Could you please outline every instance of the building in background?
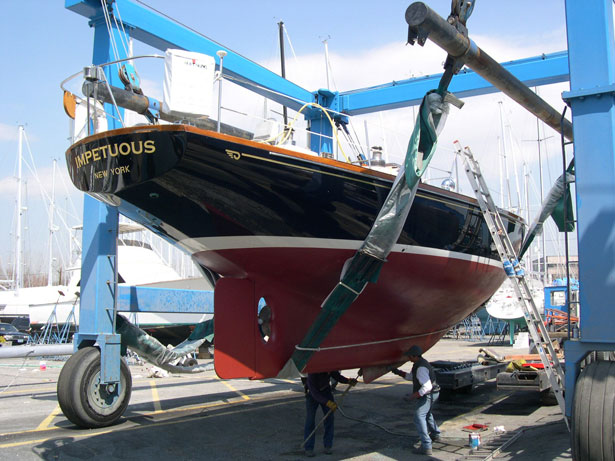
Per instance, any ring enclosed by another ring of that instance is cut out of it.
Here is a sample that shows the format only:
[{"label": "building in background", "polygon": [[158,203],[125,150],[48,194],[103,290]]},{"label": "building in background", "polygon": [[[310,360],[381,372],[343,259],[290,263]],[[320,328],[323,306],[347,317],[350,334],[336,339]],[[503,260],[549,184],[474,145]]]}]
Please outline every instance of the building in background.
[{"label": "building in background", "polygon": [[[532,271],[535,273],[546,273],[546,277],[545,284],[548,285],[552,284],[557,279],[562,279],[566,278],[566,260],[564,256],[546,256],[546,271],[543,271],[542,262],[543,261],[539,258],[532,260]],[[578,280],[579,276],[578,263],[578,255],[569,255],[569,273],[571,278]]]}]

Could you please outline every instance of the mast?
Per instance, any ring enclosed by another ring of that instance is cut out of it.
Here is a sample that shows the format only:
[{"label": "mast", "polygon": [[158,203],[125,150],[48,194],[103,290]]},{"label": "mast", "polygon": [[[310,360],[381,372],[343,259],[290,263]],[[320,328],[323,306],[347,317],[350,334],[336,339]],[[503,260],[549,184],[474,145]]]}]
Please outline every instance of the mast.
[{"label": "mast", "polygon": [[217,132],[220,133],[221,131],[221,115],[222,93],[223,71],[223,62],[224,58],[228,53],[224,50],[219,50],[215,53],[219,58],[219,64],[218,87],[218,113],[217,128]]},{"label": "mast", "polygon": [[[502,148],[502,144],[500,141],[498,144],[498,157],[499,175],[500,197],[501,209],[505,209],[504,181],[503,164]],[[501,121],[501,105],[500,107],[500,123]],[[501,132],[503,129],[501,126]]]},{"label": "mast", "polygon": [[455,160],[454,162],[456,177],[455,192],[460,193],[461,193],[459,177],[459,168],[458,164],[459,158],[459,154],[455,153]]},{"label": "mast", "polygon": [[[326,81],[326,85],[327,83],[326,89],[329,90],[330,88],[329,73],[329,61],[328,44],[328,40],[330,37],[329,35],[323,42],[325,50],[325,59]],[[336,137],[337,130],[337,126],[333,126],[332,129],[333,133],[332,134],[333,136],[331,140],[332,144],[332,149],[334,153],[334,158],[337,159],[339,154],[338,145],[334,140]]]},{"label": "mast", "polygon": [[511,151],[510,151],[513,167],[514,176],[515,180],[516,191],[517,207],[517,211],[520,216],[521,214],[522,204],[521,197],[521,190],[519,180],[518,170],[516,166],[517,165],[516,160],[514,145],[512,132],[512,128],[509,120],[508,129],[509,127],[508,134],[509,146],[511,147]]},{"label": "mast", "polygon": [[323,42],[325,50],[326,71],[326,75],[327,89],[330,89],[329,74],[329,64],[328,45],[328,39],[324,39]]},{"label": "mast", "polygon": [[53,281],[53,252],[52,248],[53,244],[54,222],[55,206],[55,185],[56,163],[57,163],[56,159],[53,159],[52,180],[52,185],[51,198],[49,218],[49,231],[48,254],[48,281],[47,285],[52,287]]},{"label": "mast", "polygon": [[364,126],[365,134],[366,146],[367,158],[368,166],[371,166],[371,156],[372,158],[371,152],[368,129],[367,120],[364,120]]},{"label": "mast", "polygon": [[[282,78],[286,78],[285,65],[285,59],[284,44],[283,33],[284,25],[283,21],[278,22],[279,30],[279,41],[280,47],[281,69],[281,74]],[[284,129],[285,131],[288,123],[287,107],[283,105],[283,113]]]},{"label": "mast", "polygon": [[[505,134],[503,119],[503,102],[499,101],[500,122],[501,128],[501,142],[502,156],[504,167],[505,180],[506,184],[506,189],[508,197],[508,204],[507,211],[512,209],[511,197],[510,182],[506,152],[505,139],[504,132]],[[504,197],[502,197],[502,203],[504,206]]]},{"label": "mast", "polygon": [[14,275],[15,293],[17,294],[22,285],[22,264],[21,260],[22,252],[21,250],[22,244],[21,232],[22,222],[22,160],[24,127],[20,124],[19,129],[18,156],[17,196],[17,212],[16,235],[15,260]]},{"label": "mast", "polygon": [[[529,189],[529,173],[527,164],[524,162],[523,164],[524,180],[525,208],[526,206],[526,220],[528,228],[531,224],[530,217],[530,212]],[[527,260],[530,263],[525,266],[532,268],[532,245],[528,250],[528,255]]]},{"label": "mast", "polygon": [[[541,207],[543,202],[543,178],[541,146],[540,127],[540,120],[537,116],[536,120],[537,130],[538,165],[539,167],[539,177],[540,197],[540,201]],[[540,257],[541,259],[540,264],[541,270],[541,274],[540,274],[542,282],[546,285],[547,281],[546,251],[545,238],[545,229],[543,228],[541,235],[541,253]],[[535,87],[535,92],[538,96],[538,87]]]}]

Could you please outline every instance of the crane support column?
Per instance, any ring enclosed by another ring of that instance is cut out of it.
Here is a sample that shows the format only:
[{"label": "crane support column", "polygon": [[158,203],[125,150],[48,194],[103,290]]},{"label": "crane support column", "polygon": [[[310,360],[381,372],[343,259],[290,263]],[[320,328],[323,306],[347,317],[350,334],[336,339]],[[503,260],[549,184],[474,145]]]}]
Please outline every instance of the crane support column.
[{"label": "crane support column", "polygon": [[614,7],[612,0],[605,0],[582,3],[566,0],[566,8],[570,77],[570,90],[562,95],[571,106],[573,119],[578,231],[580,318],[580,340],[565,342],[566,372],[566,412],[572,419],[571,445],[574,459],[610,460],[615,458],[613,412],[615,401],[612,390],[615,382],[615,364],[612,353],[615,349],[615,310],[612,304],[615,291],[613,272],[615,265],[615,141],[615,40],[613,19]]},{"label": "crane support column", "polygon": [[[117,243],[119,216],[117,208],[105,204],[87,195],[84,198],[84,213],[82,243],[83,250],[80,307],[80,325],[74,341],[76,350],[97,343],[101,353],[101,383],[116,383],[120,381],[120,335],[115,333],[115,314],[117,307]],[[92,23],[95,31],[93,61],[94,65],[115,60],[113,45],[105,20],[101,17]],[[110,85],[123,86],[119,78],[116,65],[107,68],[107,79]],[[116,116],[109,117],[107,122],[109,129],[121,127],[114,107],[107,104],[106,111]],[[120,45],[125,37],[120,37],[120,32],[112,25],[114,43]],[[127,57],[124,48],[116,45],[117,52],[122,54],[120,58]]]},{"label": "crane support column", "polygon": [[[306,118],[309,122],[309,129],[311,133],[310,140],[310,148],[319,155],[325,154],[333,154],[335,151],[335,145],[334,132],[330,120],[336,119],[340,119],[340,116],[333,113],[327,115],[324,110],[330,109],[339,113],[339,93],[325,89],[321,89],[313,93],[314,101],[325,109],[321,110],[311,107],[306,112]],[[342,115],[341,119],[346,119]]]},{"label": "crane support column", "polygon": [[567,0],[566,5],[570,76],[570,91],[563,94],[564,99],[571,105],[573,117],[578,227],[580,295],[580,340],[566,343],[567,382],[566,387],[567,415],[572,413],[573,390],[579,369],[578,363],[591,351],[614,351],[615,312],[612,305],[615,289],[612,278],[615,262],[615,121],[615,59],[613,17],[613,2],[606,0],[580,4]]}]

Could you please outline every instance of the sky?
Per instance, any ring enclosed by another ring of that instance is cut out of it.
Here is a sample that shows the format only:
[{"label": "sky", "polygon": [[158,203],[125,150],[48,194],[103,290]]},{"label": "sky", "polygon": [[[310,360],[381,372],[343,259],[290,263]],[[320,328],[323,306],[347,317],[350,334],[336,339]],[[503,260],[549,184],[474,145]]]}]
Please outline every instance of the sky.
[{"label": "sky", "polygon": [[[3,0],[0,27],[4,45],[0,50],[0,62],[4,63],[0,88],[0,209],[5,218],[0,223],[0,268],[6,267],[14,259],[18,126],[24,125],[27,141],[23,144],[24,166],[24,257],[32,271],[47,271],[48,202],[41,198],[45,194],[50,198],[54,177],[57,208],[54,253],[58,264],[67,263],[68,232],[64,229],[81,223],[82,197],[68,180],[64,154],[70,143],[69,120],[62,107],[61,81],[92,62],[93,32],[85,18],[65,8],[62,0]],[[363,0],[333,2],[317,0],[309,2],[263,0],[258,2],[231,0],[220,2],[189,0],[148,0],[146,4],[257,63],[279,72],[278,22],[285,22],[287,78],[310,91],[326,87],[325,41],[329,58],[329,88],[345,91],[441,72],[447,54],[429,42],[425,47],[406,45],[407,29],[404,14],[411,1],[388,0],[378,2]],[[451,175],[454,139],[470,146],[481,163],[497,202],[502,202],[500,179],[501,139],[506,142],[512,207],[525,204],[523,166],[525,162],[530,184],[530,219],[539,211],[538,147],[540,143],[545,193],[561,171],[560,135],[543,125],[504,95],[497,93],[466,99],[464,108],[450,113],[427,179],[437,185]],[[565,12],[562,0],[477,1],[468,25],[473,41],[497,61],[503,62],[566,49]],[[384,145],[388,161],[401,161],[411,132],[414,109],[410,107],[351,119],[360,139],[365,139],[364,120],[368,120],[370,144]],[[245,113],[262,112],[262,99],[225,82],[223,106]],[[141,76],[145,94],[162,98],[162,70],[137,63],[137,70],[148,69]],[[560,93],[568,89],[567,82],[538,88],[539,94],[560,111],[564,108]],[[446,18],[449,12],[450,0],[427,0],[427,5]],[[133,54],[163,53],[135,41]],[[235,113],[224,111],[223,122],[240,124]],[[471,194],[466,179],[460,177],[461,193]],[[547,242],[556,239],[555,234],[547,232]],[[548,253],[555,254],[555,244],[548,245]],[[57,174],[53,174],[53,160],[57,160]],[[256,124],[253,118],[248,128]]]}]

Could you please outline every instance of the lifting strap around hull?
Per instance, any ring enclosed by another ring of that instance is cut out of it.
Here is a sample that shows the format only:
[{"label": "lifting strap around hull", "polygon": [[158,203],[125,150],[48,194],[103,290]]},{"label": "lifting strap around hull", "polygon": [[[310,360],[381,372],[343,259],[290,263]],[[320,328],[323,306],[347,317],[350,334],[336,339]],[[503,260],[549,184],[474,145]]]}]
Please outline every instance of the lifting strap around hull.
[{"label": "lifting strap around hull", "polygon": [[[570,217],[574,216],[570,191],[570,184],[575,181],[574,158],[570,163],[565,173],[557,179],[543,202],[539,213],[530,227],[523,243],[518,259],[521,259],[528,249],[536,236],[542,234],[544,222],[551,216],[561,232],[572,232],[574,229],[574,222],[570,221],[564,222],[564,215]],[[564,206],[566,210],[564,213]]]},{"label": "lifting strap around hull", "polygon": [[437,134],[444,123],[450,102],[459,107],[461,102],[448,92],[443,96],[435,92],[430,92],[424,98],[409,143],[403,168],[399,173],[371,229],[357,253],[345,263],[338,283],[322,304],[320,313],[289,360],[277,376],[297,376],[297,372],[303,372],[308,362],[340,318],[365,288],[368,282],[376,283],[382,266],[398,239],[416,194],[421,177],[428,165],[435,151],[437,143]]}]

